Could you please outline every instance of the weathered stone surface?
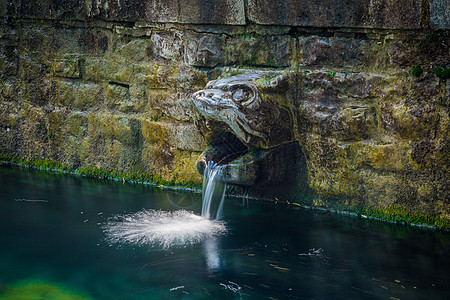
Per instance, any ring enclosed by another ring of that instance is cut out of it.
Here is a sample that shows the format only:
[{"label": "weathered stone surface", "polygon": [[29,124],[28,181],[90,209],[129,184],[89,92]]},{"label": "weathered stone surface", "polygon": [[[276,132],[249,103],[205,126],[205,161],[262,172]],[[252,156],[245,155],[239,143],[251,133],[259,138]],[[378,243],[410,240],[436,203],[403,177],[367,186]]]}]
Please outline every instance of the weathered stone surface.
[{"label": "weathered stone surface", "polygon": [[295,40],[288,35],[262,35],[254,33],[249,35],[243,35],[231,38],[227,38],[226,42],[226,46],[224,50],[225,58],[225,64],[230,65],[235,65],[271,67],[287,67],[296,62],[296,51]]},{"label": "weathered stone surface", "polygon": [[[327,102],[342,103],[342,97],[346,97],[345,102],[352,99],[358,100],[362,102],[366,101],[371,98],[383,96],[393,89],[391,85],[394,80],[394,78],[362,72],[358,73],[348,72],[339,72],[331,70],[327,71],[317,71],[305,72],[303,79],[304,96],[311,95],[312,98],[316,98]],[[329,99],[329,97],[333,97],[335,99]]]},{"label": "weathered stone surface", "polygon": [[150,108],[150,112],[149,117],[155,119],[168,119],[177,121],[182,122],[192,122],[195,118],[195,114],[193,110],[193,106],[191,100],[192,96],[192,92],[187,92],[171,93],[166,90],[150,90],[148,93],[148,104]]},{"label": "weathered stone surface", "polygon": [[432,27],[436,29],[450,29],[450,0],[431,0],[429,1],[430,5],[430,22]]},{"label": "weathered stone surface", "polygon": [[405,29],[418,28],[420,17],[420,2],[412,0],[404,0],[391,2],[386,0],[366,0],[362,1],[348,0],[333,1],[325,0],[316,1],[294,0],[273,1],[263,0],[248,0],[248,14],[251,21],[258,24],[322,27],[346,27],[379,28],[388,28]]},{"label": "weathered stone surface", "polygon": [[19,60],[17,56],[13,54],[8,54],[6,55],[0,54],[0,73],[8,76],[9,75],[17,75],[18,69],[18,62]]},{"label": "weathered stone surface", "polygon": [[70,57],[70,56],[63,58],[54,60],[52,66],[52,71],[53,75],[58,77],[73,78],[79,78],[81,77],[80,68],[80,63],[79,59],[75,56]]},{"label": "weathered stone surface", "polygon": [[[69,0],[65,1],[43,0],[14,0],[5,2],[9,3],[8,12],[9,15],[18,16],[22,16],[42,18],[43,17],[53,19],[59,18],[76,19],[81,19],[83,16],[83,0]],[[92,1],[86,0],[90,2]]]},{"label": "weathered stone surface", "polygon": [[361,193],[361,185],[357,184],[360,179],[356,172],[355,174],[356,166],[348,160],[346,147],[337,140],[330,138],[326,138],[314,135],[307,135],[305,142],[301,144],[304,148],[307,159],[308,171],[308,181],[310,186],[321,195],[326,196],[355,196]]},{"label": "weathered stone surface", "polygon": [[147,22],[152,23],[156,22],[161,23],[171,22],[178,23],[208,24],[221,24],[240,25],[245,24],[244,0],[217,0],[213,1],[197,0],[193,1],[179,0],[149,0],[143,1],[129,0],[119,2],[111,1],[107,1],[105,5],[89,5],[89,1],[86,1],[86,9],[91,17],[99,17],[109,20],[120,20],[135,21],[143,18]]},{"label": "weathered stone surface", "polygon": [[190,35],[186,36],[187,40],[185,50],[185,60],[186,64],[190,66],[201,67],[214,67],[220,64],[224,64],[223,43],[224,43],[223,39],[220,35],[204,34],[200,35],[200,34]]},{"label": "weathered stone surface", "polygon": [[152,41],[146,37],[147,38],[138,38],[127,41],[120,43],[117,47],[117,55],[125,59],[130,62],[135,64],[140,63],[148,63],[150,60],[150,54],[153,48]]},{"label": "weathered stone surface", "polygon": [[300,40],[300,45],[302,52],[303,63],[308,66],[317,65],[331,65],[340,67],[349,66],[355,66],[360,67],[369,64],[376,50],[377,46],[366,40],[361,40],[349,38],[337,38],[339,37],[324,38],[312,36]]},{"label": "weathered stone surface", "polygon": [[241,25],[245,25],[245,11],[244,0],[217,0],[213,1],[203,0],[178,0],[180,13],[179,17],[179,21],[183,23],[200,24],[218,24]]},{"label": "weathered stone surface", "polygon": [[142,1],[144,7],[143,12],[144,10],[144,18],[149,22],[175,22],[179,21],[179,0],[154,0],[152,1]]},{"label": "weathered stone surface", "polygon": [[167,127],[168,139],[169,143],[175,147],[179,150],[195,151],[200,152],[204,150],[206,146],[204,139],[194,124],[190,123],[185,124],[181,123],[182,124],[173,124]]},{"label": "weathered stone surface", "polygon": [[0,1],[0,17],[3,18],[7,15],[8,1]]},{"label": "weathered stone surface", "polygon": [[113,60],[102,58],[91,57],[87,57],[84,63],[84,75],[87,80],[95,82],[110,81],[126,85],[130,83],[133,73],[134,69],[124,61],[117,62]]},{"label": "weathered stone surface", "polygon": [[390,61],[391,66],[407,68],[411,68],[411,66],[418,65],[426,66],[447,65],[449,60],[448,46],[450,39],[450,34],[437,32],[439,33],[435,33],[414,37],[394,38],[391,40],[386,41],[385,48]]},{"label": "weathered stone surface", "polygon": [[153,59],[159,59],[171,61],[180,61],[183,56],[183,35],[179,32],[157,32],[152,35],[151,40],[151,46],[148,52]]},{"label": "weathered stone surface", "polygon": [[[179,0],[147,0],[143,1],[135,0],[126,0],[122,1],[112,0],[101,1],[89,0],[74,0],[60,1],[46,0],[42,1],[28,0],[15,0],[10,3],[8,14],[15,16],[24,16],[38,18],[56,19],[61,18],[75,20],[98,19],[113,21],[135,21],[144,20],[150,23],[164,23],[168,22],[179,23],[210,24],[221,24],[240,25],[245,24],[244,0],[216,0],[212,1],[200,0],[191,1]],[[3,6],[1,6],[3,13],[7,9]]]},{"label": "weathered stone surface", "polygon": [[412,105],[405,103],[400,103],[392,105],[387,102],[382,102],[380,105],[380,126],[387,132],[403,139],[409,139],[409,140],[425,138],[425,137],[434,138],[439,125],[439,121],[440,117],[438,112],[435,107],[428,105]]},{"label": "weathered stone surface", "polygon": [[113,110],[117,110],[123,112],[129,112],[134,110],[134,105],[131,99],[129,86],[111,82],[105,86],[105,100],[107,107]]},{"label": "weathered stone surface", "polygon": [[301,114],[300,119],[302,129],[307,129],[309,133],[318,134],[322,136],[335,137],[344,141],[364,139],[371,137],[376,133],[376,124],[374,111],[373,107],[365,106],[356,106],[354,105],[349,107],[331,106],[326,106],[319,104],[305,104],[300,113]]},{"label": "weathered stone surface", "polygon": [[89,83],[85,83],[75,82],[63,80],[57,80],[53,83],[57,91],[57,96],[54,100],[53,105],[59,105],[64,106],[78,110],[84,111],[90,108],[94,108],[100,106],[104,103],[104,97],[103,86],[98,84]]}]

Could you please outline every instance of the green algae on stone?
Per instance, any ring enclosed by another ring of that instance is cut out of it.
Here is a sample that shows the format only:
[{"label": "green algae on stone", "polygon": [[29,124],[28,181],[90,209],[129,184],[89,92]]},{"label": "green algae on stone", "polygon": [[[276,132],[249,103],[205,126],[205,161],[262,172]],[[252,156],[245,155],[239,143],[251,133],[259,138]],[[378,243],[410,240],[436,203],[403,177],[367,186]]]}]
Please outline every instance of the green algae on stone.
[{"label": "green algae on stone", "polygon": [[92,300],[93,298],[83,295],[83,293],[69,289],[64,286],[53,283],[43,281],[39,280],[26,280],[28,281],[19,282],[11,286],[3,287],[0,293],[0,300]]},{"label": "green algae on stone", "polygon": [[450,78],[450,68],[448,68],[438,67],[434,69],[433,72],[436,76],[442,79],[446,79]]},{"label": "green algae on stone", "polygon": [[404,224],[428,227],[432,227],[446,230],[450,230],[450,222],[449,218],[441,215],[435,214],[430,214],[424,213],[420,211],[410,209],[393,204],[385,206],[377,207],[372,206],[365,208],[360,211],[360,215],[364,215],[376,218],[383,220]]},{"label": "green algae on stone", "polygon": [[73,170],[73,167],[70,165],[61,163],[57,161],[39,158],[28,160],[23,159],[23,158],[12,155],[4,154],[0,154],[0,161],[10,163],[24,167],[30,167],[45,170],[52,170],[65,173],[65,172],[69,172]]},{"label": "green algae on stone", "polygon": [[[161,187],[178,189],[179,188],[184,189],[182,188],[197,190],[201,189],[201,177],[197,173],[185,171],[187,175],[175,176],[177,178],[167,179],[167,176],[163,177],[159,174],[154,174],[136,169],[134,169],[127,171],[122,171],[101,169],[95,166],[85,166],[77,168],[70,164],[63,164],[56,161],[45,159],[39,159],[25,160],[21,158],[10,155],[0,154],[0,163],[4,163],[16,165],[23,167],[32,168],[47,171],[52,171],[94,178],[110,180],[116,180],[126,182],[131,182],[155,185]],[[193,158],[186,163],[182,158],[179,163],[185,168],[190,167],[194,164],[195,159]]]},{"label": "green algae on stone", "polygon": [[412,75],[413,75],[417,77],[418,77],[423,73],[423,69],[419,66],[414,66],[412,70]]}]

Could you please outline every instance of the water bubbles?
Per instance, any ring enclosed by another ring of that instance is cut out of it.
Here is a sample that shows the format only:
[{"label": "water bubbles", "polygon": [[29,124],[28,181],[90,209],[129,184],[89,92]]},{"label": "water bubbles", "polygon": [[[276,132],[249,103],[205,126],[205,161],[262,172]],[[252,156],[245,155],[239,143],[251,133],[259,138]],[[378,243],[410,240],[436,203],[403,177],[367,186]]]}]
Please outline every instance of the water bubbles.
[{"label": "water bubbles", "polygon": [[322,256],[324,255],[323,250],[322,248],[318,248],[318,249],[313,248],[308,250],[310,251],[307,253],[301,253],[298,255],[303,256]]},{"label": "water bubbles", "polygon": [[226,230],[224,222],[206,219],[185,210],[170,211],[148,210],[144,210],[132,214],[116,216],[112,218],[103,226],[103,230],[106,236],[106,240],[110,245],[117,244],[128,244],[141,246],[145,245],[156,246],[167,248],[174,246],[185,246],[199,243],[205,239],[225,234]]},{"label": "water bubbles", "polygon": [[229,290],[233,292],[234,293],[239,293],[241,292],[241,288],[238,284],[231,281],[228,281],[228,284],[220,283],[220,284],[225,290]]},{"label": "water bubbles", "polygon": [[[199,216],[185,210],[170,211],[148,210],[143,210],[133,214],[121,215],[112,218],[103,226],[103,230],[106,236],[106,240],[110,245],[115,244],[149,245],[154,246],[160,246],[164,248],[168,248],[172,246],[183,246],[195,244],[200,242],[207,238],[212,238],[226,233],[225,223],[219,220],[221,216],[225,192],[226,185],[220,181],[222,167],[210,161],[206,167],[203,185],[202,208],[202,215]],[[217,255],[210,254],[208,261],[208,265],[210,269],[216,269],[219,265],[219,260]],[[214,253],[214,244],[207,244],[208,253]]]}]

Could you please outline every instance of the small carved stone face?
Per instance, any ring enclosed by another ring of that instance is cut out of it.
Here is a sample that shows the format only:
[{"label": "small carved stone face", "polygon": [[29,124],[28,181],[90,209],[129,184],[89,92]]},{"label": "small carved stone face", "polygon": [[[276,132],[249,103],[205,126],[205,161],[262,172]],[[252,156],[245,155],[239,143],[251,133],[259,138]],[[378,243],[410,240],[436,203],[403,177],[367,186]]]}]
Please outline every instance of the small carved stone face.
[{"label": "small carved stone face", "polygon": [[[255,157],[262,157],[259,153],[270,151],[278,146],[292,142],[294,136],[291,116],[289,112],[278,103],[263,97],[259,91],[258,82],[260,75],[256,74],[244,74],[208,82],[204,90],[200,90],[193,95],[193,103],[204,118],[201,127],[202,132],[210,146],[201,156],[197,164],[200,174],[208,161],[212,160],[220,164],[226,164],[230,166],[242,166],[251,162],[255,167]],[[255,176],[254,167],[252,168],[251,176]],[[240,178],[237,181],[246,179]]]}]

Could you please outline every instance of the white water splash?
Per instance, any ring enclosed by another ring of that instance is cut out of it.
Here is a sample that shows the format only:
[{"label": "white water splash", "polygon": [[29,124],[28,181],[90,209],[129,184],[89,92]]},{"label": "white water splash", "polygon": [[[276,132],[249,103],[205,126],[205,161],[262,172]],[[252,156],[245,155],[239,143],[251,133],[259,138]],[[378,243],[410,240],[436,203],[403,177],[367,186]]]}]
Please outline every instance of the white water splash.
[{"label": "white water splash", "polygon": [[206,238],[226,234],[225,224],[220,221],[215,221],[206,219],[185,210],[173,211],[143,210],[136,213],[127,215],[120,215],[110,219],[103,227],[104,232],[106,235],[106,240],[110,245],[115,244],[147,245],[156,246],[161,246],[164,248],[168,248],[172,246],[183,246],[195,244],[200,242]]},{"label": "white water splash", "polygon": [[[220,177],[222,167],[219,166],[212,162],[209,162],[205,170],[205,175],[203,184],[202,207],[202,214],[199,216],[185,210],[172,211],[144,210],[132,214],[124,215],[119,215],[109,219],[107,223],[103,226],[103,230],[106,236],[106,240],[110,245],[115,244],[149,245],[154,246],[161,246],[164,248],[168,248],[172,246],[184,246],[198,243],[206,238],[211,238],[216,236],[225,234],[226,230],[224,222],[218,221],[221,216],[226,185],[218,180]],[[211,262],[212,268],[218,266],[218,258],[212,257]]]}]

